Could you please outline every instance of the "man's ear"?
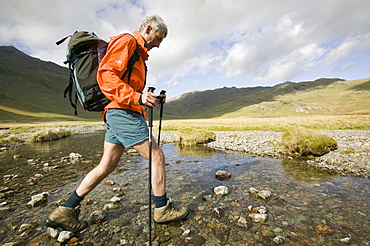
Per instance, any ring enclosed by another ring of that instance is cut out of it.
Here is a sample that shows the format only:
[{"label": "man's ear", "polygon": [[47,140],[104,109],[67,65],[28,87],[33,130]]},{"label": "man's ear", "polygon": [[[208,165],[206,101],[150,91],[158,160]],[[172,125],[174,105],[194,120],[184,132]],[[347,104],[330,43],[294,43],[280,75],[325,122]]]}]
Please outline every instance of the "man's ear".
[{"label": "man's ear", "polygon": [[147,25],[146,28],[145,33],[149,35],[152,29],[152,26],[151,25]]}]

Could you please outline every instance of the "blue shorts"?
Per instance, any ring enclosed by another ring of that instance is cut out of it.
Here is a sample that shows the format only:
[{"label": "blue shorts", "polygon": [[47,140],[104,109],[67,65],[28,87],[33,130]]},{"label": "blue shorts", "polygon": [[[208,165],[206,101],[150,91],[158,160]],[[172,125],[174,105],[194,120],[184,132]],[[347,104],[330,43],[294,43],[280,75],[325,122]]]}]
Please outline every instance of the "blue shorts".
[{"label": "blue shorts", "polygon": [[126,148],[131,147],[143,141],[148,139],[149,134],[149,130],[147,124],[142,115],[134,111],[126,109],[108,109],[105,115],[106,126],[107,130],[105,137],[105,142],[117,144],[122,144]]}]

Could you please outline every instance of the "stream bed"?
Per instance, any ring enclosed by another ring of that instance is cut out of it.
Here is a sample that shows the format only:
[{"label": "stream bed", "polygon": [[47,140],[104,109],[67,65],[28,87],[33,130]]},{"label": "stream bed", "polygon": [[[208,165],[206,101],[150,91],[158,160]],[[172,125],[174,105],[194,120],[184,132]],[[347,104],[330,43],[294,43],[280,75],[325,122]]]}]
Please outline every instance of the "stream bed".
[{"label": "stream bed", "polygon": [[[370,180],[321,172],[292,159],[278,159],[254,157],[236,152],[228,152],[202,147],[182,149],[175,144],[164,144],[162,148],[166,156],[167,184],[167,194],[178,206],[187,205],[191,213],[185,221],[161,225],[153,223],[153,245],[352,245],[370,245]],[[104,132],[79,135],[51,142],[24,145],[0,153],[0,173],[2,178],[0,187],[0,245],[148,245],[148,161],[134,153],[125,153],[122,157],[118,168],[85,198],[85,202],[81,207],[80,218],[89,221],[89,228],[82,233],[75,235],[67,242],[60,243],[48,233],[45,220],[60,199],[66,199],[77,186],[85,174],[101,160]],[[107,210],[107,220],[101,223],[91,223],[90,215],[93,211],[105,209],[113,197],[121,198],[114,208]],[[257,208],[263,206],[267,211],[267,219],[263,222],[254,222],[249,218],[250,206]],[[47,191],[47,204],[30,208],[26,205],[33,196]],[[271,196],[266,199],[258,198],[249,192],[252,187],[258,190],[266,190],[271,192]],[[212,190],[218,186],[228,187],[229,194],[217,197]],[[215,179],[215,173],[220,170],[231,173],[231,178],[224,180]],[[69,153],[79,153],[82,157],[81,161],[73,163],[68,159]]]}]

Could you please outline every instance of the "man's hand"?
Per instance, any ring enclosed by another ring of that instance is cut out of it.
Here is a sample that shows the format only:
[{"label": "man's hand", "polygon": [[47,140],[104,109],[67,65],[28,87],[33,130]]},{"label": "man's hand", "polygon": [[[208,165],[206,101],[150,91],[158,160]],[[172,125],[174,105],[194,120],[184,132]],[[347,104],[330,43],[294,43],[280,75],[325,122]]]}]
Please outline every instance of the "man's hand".
[{"label": "man's hand", "polygon": [[166,102],[166,94],[159,94],[157,97],[158,101],[157,104],[164,103]]},{"label": "man's hand", "polygon": [[142,105],[144,105],[153,108],[159,103],[159,100],[154,93],[150,92],[144,92],[146,93],[142,93],[141,97],[141,101]]}]

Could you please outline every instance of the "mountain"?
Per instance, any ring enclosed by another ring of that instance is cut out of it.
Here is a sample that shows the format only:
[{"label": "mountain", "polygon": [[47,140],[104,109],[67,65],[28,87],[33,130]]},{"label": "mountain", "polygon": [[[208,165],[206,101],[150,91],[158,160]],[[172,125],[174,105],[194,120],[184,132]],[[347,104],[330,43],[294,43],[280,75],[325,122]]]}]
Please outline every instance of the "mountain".
[{"label": "mountain", "polygon": [[84,120],[95,119],[97,120],[101,118],[100,113],[96,113],[86,112],[82,109],[79,110],[79,116],[75,118],[73,109],[70,105],[68,99],[64,98],[64,90],[69,81],[69,69],[50,62],[46,62],[36,58],[27,55],[11,46],[0,46],[0,119],[1,122],[10,122],[14,121],[21,122],[29,122],[63,120]]},{"label": "mountain", "polygon": [[171,119],[188,119],[221,117],[226,118],[251,117],[279,117],[305,115],[324,115],[347,114],[370,114],[370,78],[357,80],[347,81],[336,78],[322,78],[312,81],[295,83],[290,81],[269,87],[229,88],[226,87],[213,90],[189,92],[171,100],[165,104],[164,117]]},{"label": "mountain", "polygon": [[[348,81],[337,78],[324,78],[313,81],[301,82],[292,82],[288,81],[274,86],[237,88],[233,87],[226,87],[212,90],[188,92],[167,102],[164,106],[164,119],[189,119],[221,117],[226,118],[251,117],[277,117],[307,115],[362,114],[370,114],[370,78]],[[87,112],[80,107],[78,111],[79,115],[74,117],[74,109],[69,105],[69,100],[63,97],[64,90],[68,83],[69,70],[56,64],[31,57],[11,46],[0,46],[0,122],[37,122],[75,120],[101,120],[101,115],[97,112]],[[158,118],[158,111],[154,114]]]}]

